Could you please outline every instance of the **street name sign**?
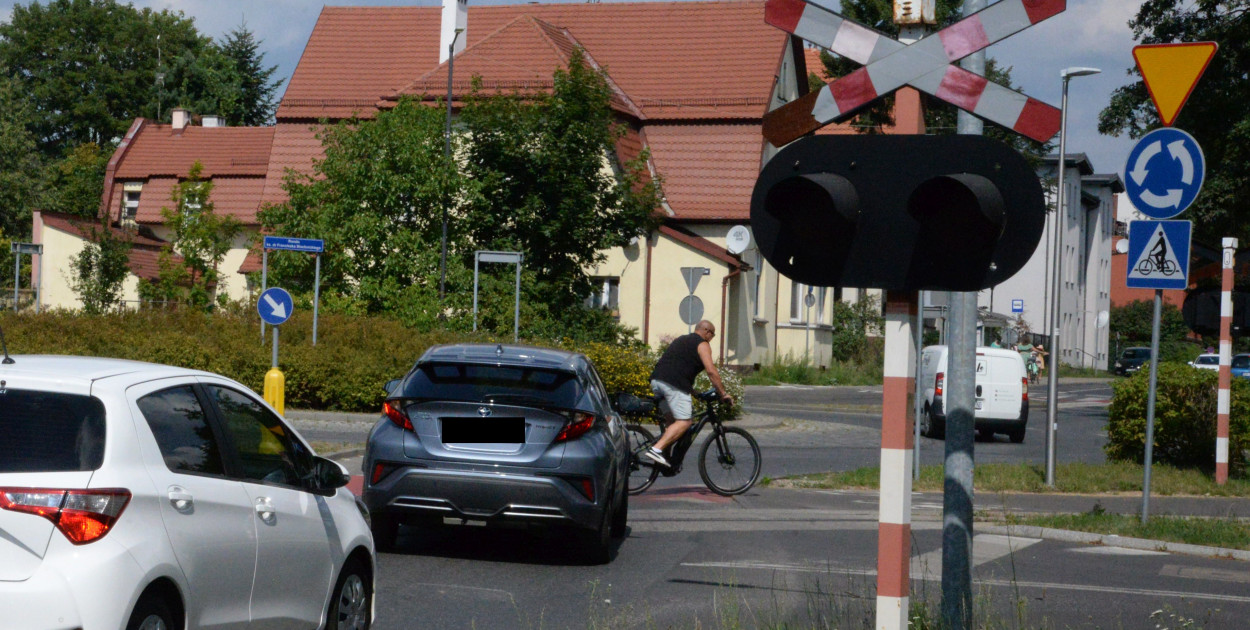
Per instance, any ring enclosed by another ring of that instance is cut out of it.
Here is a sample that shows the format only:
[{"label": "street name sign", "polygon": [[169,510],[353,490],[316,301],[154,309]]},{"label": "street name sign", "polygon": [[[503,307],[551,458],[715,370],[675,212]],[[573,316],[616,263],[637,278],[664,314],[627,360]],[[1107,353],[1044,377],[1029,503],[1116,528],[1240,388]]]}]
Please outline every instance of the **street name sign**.
[{"label": "street name sign", "polygon": [[257,306],[258,313],[264,322],[274,326],[280,325],[289,319],[293,311],[293,298],[284,288],[272,287],[265,290],[258,299]]},{"label": "street name sign", "polygon": [[1150,132],[1136,143],[1129,154],[1125,169],[1126,176],[1125,191],[1134,207],[1143,214],[1154,219],[1166,219],[1178,215],[1192,204],[1202,187],[1205,175],[1205,159],[1201,148],[1193,137],[1184,131],[1170,127],[1163,127]]},{"label": "street name sign", "polygon": [[1129,264],[1126,282],[1127,288],[1158,289],[1176,289],[1183,290],[1188,287],[1188,271],[1192,223],[1188,221],[1131,221],[1129,227],[1129,245],[1128,258]]},{"label": "street name sign", "polygon": [[297,238],[291,237],[269,236],[265,236],[263,240],[263,249],[268,250],[279,250],[300,251],[312,253],[320,253],[324,252],[324,241],[320,239]]},{"label": "street name sign", "polygon": [[1134,58],[1164,126],[1171,126],[1218,49],[1218,44],[1214,42],[1181,43],[1140,45],[1133,48]]},{"label": "street name sign", "polygon": [[1061,110],[954,65],[961,59],[1065,10],[1067,0],[1002,0],[912,44],[905,44],[850,20],[816,2],[797,0],[766,0],[765,22],[863,65],[859,69],[770,112],[763,118],[763,136],[778,148],[829,123],[845,119],[878,98],[908,85],[1039,142],[1047,141],[1059,132]]}]

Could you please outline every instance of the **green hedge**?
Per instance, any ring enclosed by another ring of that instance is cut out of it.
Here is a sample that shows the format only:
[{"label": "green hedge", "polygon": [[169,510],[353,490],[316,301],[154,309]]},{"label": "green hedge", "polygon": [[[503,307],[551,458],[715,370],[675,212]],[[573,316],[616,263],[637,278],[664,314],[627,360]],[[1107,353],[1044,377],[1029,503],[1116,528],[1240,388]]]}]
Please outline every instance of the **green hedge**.
[{"label": "green hedge", "polygon": [[[199,369],[228,376],[259,392],[263,390],[263,378],[271,363],[270,328],[262,344],[257,317],[252,313],[206,313],[185,310],[133,312],[96,316],[60,311],[40,315],[0,313],[0,320],[11,354],[54,354],[114,357]],[[294,408],[370,412],[380,409],[385,382],[404,375],[428,346],[445,343],[493,341],[489,336],[438,331],[421,332],[384,318],[323,314],[319,317],[317,347],[311,345],[312,313],[298,311],[281,327],[279,365],[285,376],[285,407]],[[655,360],[645,347],[589,343],[578,346],[538,341],[534,345],[554,346],[585,353],[594,361],[610,392],[627,391],[649,396],[647,379]]]},{"label": "green hedge", "polygon": [[[1156,391],[1153,461],[1183,468],[1196,468],[1209,473],[1214,471],[1217,412],[1217,371],[1192,368],[1186,364],[1160,363],[1158,372]],[[1142,369],[1132,377],[1115,383],[1110,409],[1106,452],[1109,459],[1142,463],[1144,456],[1149,377],[1149,369]],[[1234,378],[1231,391],[1229,461],[1231,475],[1246,475],[1246,449],[1250,449],[1250,381]]]}]

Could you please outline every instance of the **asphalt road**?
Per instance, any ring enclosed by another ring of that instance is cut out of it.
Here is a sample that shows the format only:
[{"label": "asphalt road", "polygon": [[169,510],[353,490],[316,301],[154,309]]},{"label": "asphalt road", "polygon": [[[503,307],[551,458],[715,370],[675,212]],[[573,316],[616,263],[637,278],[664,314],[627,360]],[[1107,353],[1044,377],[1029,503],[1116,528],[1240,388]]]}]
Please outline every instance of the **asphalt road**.
[{"label": "asphalt road", "polygon": [[[803,491],[759,487],[733,500],[713,495],[702,486],[692,460],[684,472],[631,499],[630,529],[607,566],[583,566],[567,536],[559,531],[498,530],[459,525],[428,529],[403,528],[398,551],[379,556],[377,628],[577,628],[870,627],[874,612],[877,500],[875,493]],[[993,627],[1086,628],[1176,627],[1191,618],[1204,628],[1241,628],[1250,611],[1250,564],[1229,559],[986,533],[974,539],[977,618]],[[878,464],[880,388],[751,388],[747,397],[748,425],[761,444],[767,477]],[[1108,383],[1061,383],[1059,433],[1059,461],[1103,461]],[[940,601],[941,495],[913,496],[912,604],[936,610]],[[976,443],[976,461],[1043,461],[1045,387],[1033,387],[1030,417],[1034,420],[1022,445],[1002,439]],[[368,416],[323,416],[296,422],[306,438],[361,443],[373,419]],[[1036,511],[1086,511],[1101,500],[1091,497],[1065,497],[1061,505],[985,496],[977,504]],[[1187,510],[1250,514],[1250,501],[1232,500],[1209,506],[1183,506]],[[919,447],[924,463],[940,463],[943,442],[922,437]],[[1131,513],[1135,504],[1128,498],[1105,505]],[[359,456],[339,459],[359,471]],[[1159,502],[1156,514],[1170,509]]]}]

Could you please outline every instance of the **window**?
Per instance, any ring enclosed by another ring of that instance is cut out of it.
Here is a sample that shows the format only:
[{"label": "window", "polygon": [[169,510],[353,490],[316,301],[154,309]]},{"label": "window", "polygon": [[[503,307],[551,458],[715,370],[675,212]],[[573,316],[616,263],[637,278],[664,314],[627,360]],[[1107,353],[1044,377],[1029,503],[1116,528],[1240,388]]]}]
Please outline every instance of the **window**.
[{"label": "window", "polygon": [[94,397],[51,392],[5,389],[0,382],[0,473],[31,472],[91,471],[100,468],[104,452],[105,411],[102,403]]},{"label": "window", "polygon": [[470,403],[516,401],[524,404],[561,409],[577,409],[583,397],[582,388],[575,374],[566,371],[514,366],[500,366],[481,364],[425,363],[412,373],[403,386],[402,397],[411,400],[429,400],[462,401]]},{"label": "window", "polygon": [[124,186],[122,212],[120,219],[123,221],[132,222],[136,220],[142,189],[142,183],[126,183]]},{"label": "window", "polygon": [[216,438],[209,424],[204,410],[190,385],[185,385],[156,392],[140,398],[136,403],[155,437],[168,470],[176,472],[222,475],[224,471],[221,452]]},{"label": "window", "polygon": [[598,277],[591,280],[596,284],[593,292],[585,301],[585,307],[592,309],[599,309],[608,311],[619,317],[619,289],[620,279],[616,277]]},{"label": "window", "polygon": [[806,290],[805,285],[796,282],[792,282],[791,287],[790,314],[790,320],[796,323],[805,321],[804,316],[804,297]]},{"label": "window", "polygon": [[242,466],[242,477],[247,480],[295,486],[300,485],[301,473],[309,468],[311,455],[292,439],[285,425],[260,403],[238,391],[218,386],[209,386],[209,390],[220,411],[226,432],[232,437]]},{"label": "window", "polygon": [[757,263],[754,270],[753,275],[754,282],[753,289],[753,295],[752,314],[757,320],[760,316],[761,302],[761,291],[763,280],[763,273],[762,264]]},{"label": "window", "polygon": [[816,322],[820,324],[824,324],[828,323],[829,318],[826,309],[827,287],[819,287],[816,292]]}]

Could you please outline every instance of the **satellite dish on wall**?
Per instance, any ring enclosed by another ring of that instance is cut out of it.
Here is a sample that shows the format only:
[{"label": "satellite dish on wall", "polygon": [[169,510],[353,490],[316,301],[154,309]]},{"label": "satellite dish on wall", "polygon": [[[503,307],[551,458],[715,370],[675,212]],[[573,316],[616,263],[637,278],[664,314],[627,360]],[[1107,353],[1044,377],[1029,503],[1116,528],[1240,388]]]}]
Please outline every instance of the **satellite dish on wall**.
[{"label": "satellite dish on wall", "polygon": [[1129,246],[1127,239],[1122,239],[1115,243],[1114,249],[1116,253],[1123,254],[1127,254]]},{"label": "satellite dish on wall", "polygon": [[736,225],[730,229],[727,235],[727,240],[726,249],[733,254],[739,254],[746,250],[750,245],[751,239],[750,231],[747,227],[740,225]]},{"label": "satellite dish on wall", "polygon": [[1106,327],[1109,323],[1109,312],[1105,310],[1098,312],[1096,320],[1096,328],[1101,329]]}]

